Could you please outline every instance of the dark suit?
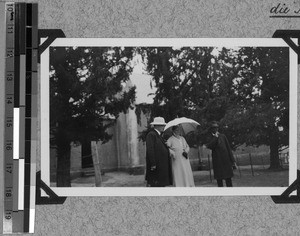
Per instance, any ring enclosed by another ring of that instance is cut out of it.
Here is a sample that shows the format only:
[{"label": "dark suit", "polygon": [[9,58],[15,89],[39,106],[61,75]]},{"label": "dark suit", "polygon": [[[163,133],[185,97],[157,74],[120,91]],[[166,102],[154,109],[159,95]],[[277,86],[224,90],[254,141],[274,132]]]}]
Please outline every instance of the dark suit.
[{"label": "dark suit", "polygon": [[[153,129],[147,134],[146,141],[146,174],[145,178],[147,182],[148,186],[155,187],[162,187],[172,185],[172,175],[171,162],[169,152],[169,150],[161,136]],[[156,166],[156,170],[152,171],[151,168],[152,166]]]},{"label": "dark suit", "polygon": [[209,141],[206,145],[208,148],[212,150],[212,159],[214,174],[214,178],[217,179],[225,179],[232,178],[233,176],[233,169],[232,167],[234,162],[234,158],[231,150],[230,145],[225,135],[219,133],[219,137],[215,137],[211,133],[209,137]]}]

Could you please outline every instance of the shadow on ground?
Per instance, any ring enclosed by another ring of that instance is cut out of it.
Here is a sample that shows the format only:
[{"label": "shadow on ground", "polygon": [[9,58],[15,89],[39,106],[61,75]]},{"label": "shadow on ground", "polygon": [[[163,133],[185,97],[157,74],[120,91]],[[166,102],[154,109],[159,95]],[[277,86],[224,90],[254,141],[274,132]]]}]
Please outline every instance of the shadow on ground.
[{"label": "shadow on ground", "polygon": [[[238,170],[234,170],[233,185],[235,187],[288,187],[289,183],[289,172],[286,168],[279,170],[270,170],[262,166],[253,166],[253,170],[250,166],[240,166]],[[107,172],[102,177],[102,187],[145,187],[144,175],[131,175],[125,172]],[[213,171],[194,171],[193,173],[196,187],[216,187],[216,182],[213,178]],[[85,177],[74,179],[72,182],[72,187],[94,187],[95,179],[93,175],[89,177]]]}]

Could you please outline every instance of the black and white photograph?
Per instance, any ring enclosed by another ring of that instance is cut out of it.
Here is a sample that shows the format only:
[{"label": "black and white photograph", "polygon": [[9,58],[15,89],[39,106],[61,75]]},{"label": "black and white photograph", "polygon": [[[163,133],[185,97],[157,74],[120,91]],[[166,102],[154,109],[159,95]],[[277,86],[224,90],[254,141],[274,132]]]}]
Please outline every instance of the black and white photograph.
[{"label": "black and white photograph", "polygon": [[61,196],[122,196],[127,195],[144,196],[153,195],[157,196],[174,195],[186,196],[217,195],[260,195],[281,194],[296,178],[297,156],[297,135],[296,131],[297,119],[297,54],[280,39],[244,39],[221,38],[205,39],[135,39],[81,39],[60,38],[54,41],[41,56],[41,154],[41,169],[42,179],[56,193]]}]

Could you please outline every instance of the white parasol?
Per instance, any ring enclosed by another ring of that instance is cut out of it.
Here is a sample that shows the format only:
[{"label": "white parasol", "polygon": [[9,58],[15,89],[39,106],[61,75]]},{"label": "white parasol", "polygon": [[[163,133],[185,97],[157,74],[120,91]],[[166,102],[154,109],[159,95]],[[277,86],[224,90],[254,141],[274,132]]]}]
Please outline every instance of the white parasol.
[{"label": "white parasol", "polygon": [[181,128],[183,132],[183,135],[188,134],[188,133],[196,130],[197,126],[201,125],[200,124],[194,120],[189,118],[183,117],[179,118],[176,118],[167,123],[164,129],[165,132],[173,126],[177,126],[178,124]]}]

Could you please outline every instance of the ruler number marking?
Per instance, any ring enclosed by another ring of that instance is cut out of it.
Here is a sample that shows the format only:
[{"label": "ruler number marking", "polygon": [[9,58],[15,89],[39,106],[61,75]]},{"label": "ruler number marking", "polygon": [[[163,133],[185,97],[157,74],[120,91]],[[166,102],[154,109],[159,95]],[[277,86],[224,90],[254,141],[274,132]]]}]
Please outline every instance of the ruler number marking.
[{"label": "ruler number marking", "polygon": [[15,26],[11,25],[7,27],[7,33],[9,34],[13,34],[14,32],[14,27]]},{"label": "ruler number marking", "polygon": [[7,129],[8,128],[13,127],[13,120],[11,119],[7,119],[6,124]]},{"label": "ruler number marking", "polygon": [[11,4],[7,3],[7,11],[13,11],[14,9],[13,8],[14,4]]},{"label": "ruler number marking", "polygon": [[9,59],[9,57],[14,57],[14,50],[12,49],[7,49],[6,55]]},{"label": "ruler number marking", "polygon": [[13,148],[13,143],[11,142],[7,142],[6,145],[6,149],[7,151],[11,151]]},{"label": "ruler number marking", "polygon": [[11,173],[13,172],[13,165],[12,164],[8,164],[7,162],[6,168],[6,172]]},{"label": "ruler number marking", "polygon": [[9,98],[8,96],[6,100],[7,104],[12,104],[13,102],[13,97],[10,96]]},{"label": "ruler number marking", "polygon": [[12,211],[10,210],[6,210],[5,213],[5,219],[7,220],[11,220],[12,218]]},{"label": "ruler number marking", "polygon": [[8,73],[6,77],[6,80],[10,82],[11,81],[13,81],[14,77],[15,76],[11,73]]},{"label": "ruler number marking", "polygon": [[6,190],[5,194],[6,198],[12,198],[12,188],[11,187],[7,187]]}]

